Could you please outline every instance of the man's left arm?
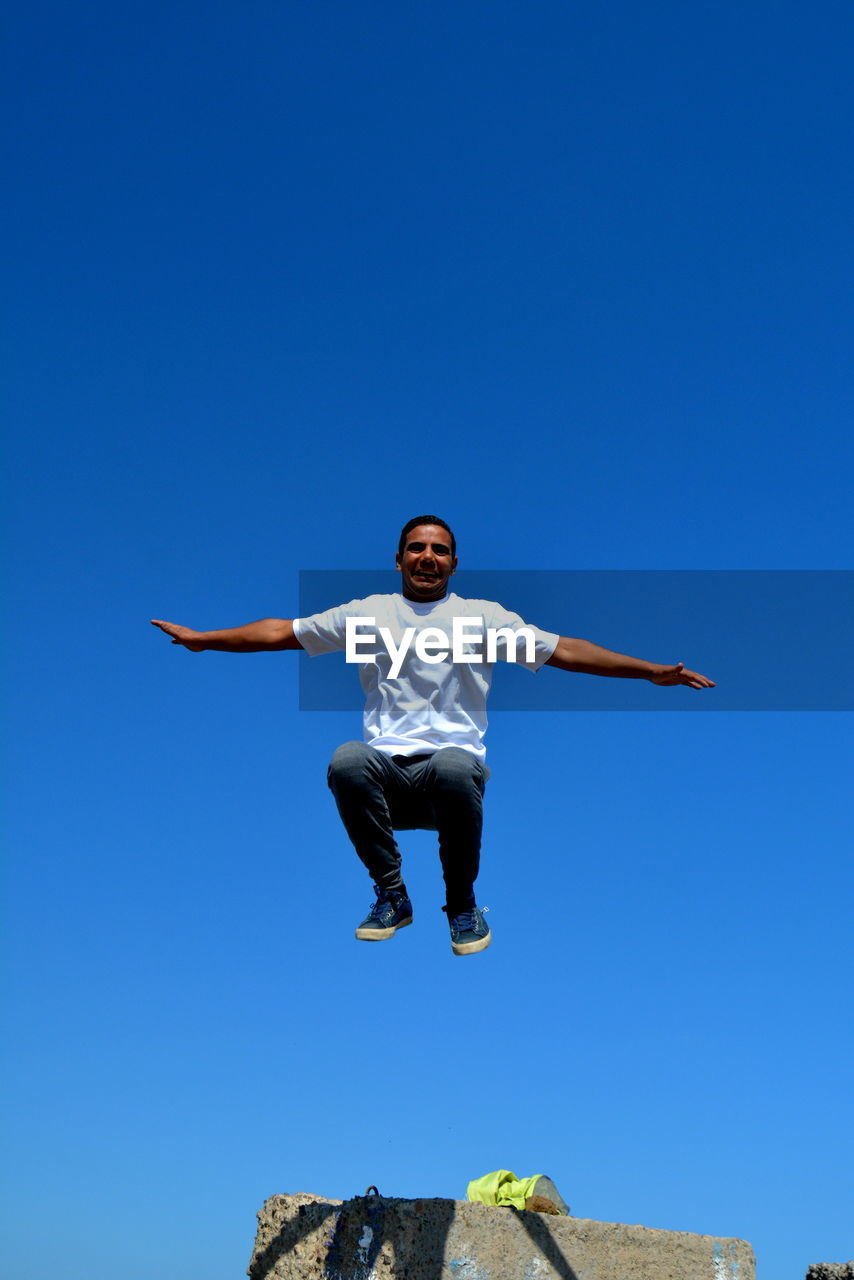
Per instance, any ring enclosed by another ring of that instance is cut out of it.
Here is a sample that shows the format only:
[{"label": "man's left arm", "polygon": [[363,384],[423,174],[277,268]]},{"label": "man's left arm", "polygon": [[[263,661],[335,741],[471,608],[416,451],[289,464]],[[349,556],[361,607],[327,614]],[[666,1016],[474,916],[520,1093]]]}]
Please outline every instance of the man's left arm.
[{"label": "man's left arm", "polygon": [[603,676],[626,678],[643,678],[659,685],[676,685],[683,684],[698,689],[714,687],[715,682],[699,673],[686,669],[682,663],[671,665],[653,663],[606,649],[583,639],[561,636],[552,656],[546,660],[547,664],[565,670]]}]

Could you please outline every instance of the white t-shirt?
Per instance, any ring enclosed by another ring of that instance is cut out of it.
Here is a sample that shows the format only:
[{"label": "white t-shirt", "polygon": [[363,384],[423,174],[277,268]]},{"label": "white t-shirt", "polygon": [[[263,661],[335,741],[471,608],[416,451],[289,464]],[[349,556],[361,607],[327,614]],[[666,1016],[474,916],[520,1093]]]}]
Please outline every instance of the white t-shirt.
[{"label": "white t-shirt", "polygon": [[[346,648],[346,618],[375,618],[374,626],[360,625],[358,634],[366,640],[359,648],[359,676],[366,698],[363,725],[364,741],[389,755],[407,756],[431,753],[449,745],[464,748],[483,760],[486,754],[483,740],[487,726],[486,701],[491,684],[494,664],[486,661],[486,629],[530,627],[535,640],[533,661],[527,661],[524,635],[515,641],[516,662],[535,673],[554,652],[559,636],[531,626],[496,602],[461,598],[451,592],[438,601],[422,604],[406,599],[400,592],[357,599],[309,617],[294,619],[294,634],[310,657]],[[397,677],[392,678],[393,659],[379,629],[385,627],[399,650],[406,628],[438,628],[447,638],[447,647],[451,651],[454,618],[481,618],[482,629],[469,622],[463,652],[482,656],[481,663],[453,662],[450,653],[438,663],[422,661],[411,642]],[[507,661],[508,641],[498,638],[496,657]]]}]

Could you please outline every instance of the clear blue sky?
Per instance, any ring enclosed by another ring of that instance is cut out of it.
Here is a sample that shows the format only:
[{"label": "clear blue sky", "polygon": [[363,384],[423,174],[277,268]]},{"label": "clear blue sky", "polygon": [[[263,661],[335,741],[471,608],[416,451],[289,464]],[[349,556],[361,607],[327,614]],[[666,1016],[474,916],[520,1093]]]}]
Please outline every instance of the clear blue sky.
[{"label": "clear blue sky", "polygon": [[[9,1274],[22,1278],[234,1280],[247,1265],[259,1204],[276,1191],[462,1197],[467,1180],[497,1166],[552,1175],[579,1216],[749,1238],[764,1280],[796,1280],[811,1262],[851,1255],[851,878],[843,785],[850,718],[834,713],[501,712],[493,716],[482,898],[492,909],[493,947],[465,962],[450,955],[432,836],[404,839],[417,924],[387,946],[356,945],[351,935],[371,896],[324,786],[332,748],[360,732],[355,713],[299,713],[296,655],[188,655],[147,626],[151,615],[206,628],[296,612],[299,569],[388,569],[401,523],[424,509],[444,515],[457,531],[462,567],[481,569],[842,569],[851,563],[843,484],[851,456],[852,9],[843,3],[674,5],[284,3],[66,6],[34,0],[7,22],[9,386],[9,600],[6,637],[12,719],[7,875]],[[834,668],[818,635],[794,661]],[[677,634],[671,651],[641,656],[692,663]],[[764,653],[745,656],[762,683]]]}]

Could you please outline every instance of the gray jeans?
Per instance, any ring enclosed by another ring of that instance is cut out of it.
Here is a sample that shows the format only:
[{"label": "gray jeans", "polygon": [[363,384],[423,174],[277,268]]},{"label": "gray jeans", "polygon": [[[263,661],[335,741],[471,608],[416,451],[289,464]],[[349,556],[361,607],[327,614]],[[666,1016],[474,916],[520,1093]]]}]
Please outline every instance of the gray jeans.
[{"label": "gray jeans", "polygon": [[394,836],[394,830],[428,829],[437,831],[448,907],[452,915],[471,909],[475,902],[473,887],[479,868],[484,788],[490,772],[470,751],[448,746],[428,755],[392,757],[363,742],[353,741],[341,745],[334,753],[328,771],[328,783],[351,842],[379,891],[405,890],[401,872],[401,854]]}]

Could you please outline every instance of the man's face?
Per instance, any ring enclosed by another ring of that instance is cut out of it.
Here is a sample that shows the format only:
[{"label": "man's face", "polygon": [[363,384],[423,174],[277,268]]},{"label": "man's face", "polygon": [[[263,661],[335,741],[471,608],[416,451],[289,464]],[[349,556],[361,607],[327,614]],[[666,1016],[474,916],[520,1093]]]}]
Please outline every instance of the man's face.
[{"label": "man's face", "polygon": [[457,558],[452,556],[449,532],[439,525],[417,525],[407,534],[404,552],[396,554],[396,565],[403,578],[402,591],[405,598],[424,603],[439,599],[446,593],[448,579],[456,570]]}]

